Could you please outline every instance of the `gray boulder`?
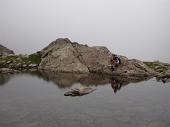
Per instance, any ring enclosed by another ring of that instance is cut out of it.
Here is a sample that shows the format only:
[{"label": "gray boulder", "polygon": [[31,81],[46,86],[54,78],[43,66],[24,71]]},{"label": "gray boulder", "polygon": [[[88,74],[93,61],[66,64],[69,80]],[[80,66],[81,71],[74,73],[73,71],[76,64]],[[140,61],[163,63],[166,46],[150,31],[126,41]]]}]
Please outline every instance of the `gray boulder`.
[{"label": "gray boulder", "polygon": [[65,72],[82,73],[89,73],[87,66],[86,66],[78,59],[78,55],[77,52],[72,45],[72,43],[67,39],[57,39],[57,40],[51,43],[51,44],[41,51],[42,55],[42,59],[40,65],[39,64],[39,69],[47,70],[52,71],[61,72]]},{"label": "gray boulder", "polygon": [[0,44],[0,56],[2,56],[13,55],[14,53],[15,52],[5,47]]},{"label": "gray boulder", "polygon": [[61,72],[82,73],[100,73],[105,74],[126,75],[138,75],[143,76],[154,75],[153,71],[149,68],[141,61],[133,59],[131,60],[123,56],[120,56],[122,63],[122,64],[117,67],[113,72],[111,69],[111,65],[110,61],[111,57],[110,57],[112,53],[105,47],[98,47],[100,46],[91,47],[73,42],[66,38],[64,39],[60,38],[60,39],[55,40],[42,50],[40,51],[42,58],[41,63],[40,61],[39,68],[40,70],[44,70],[57,72]]}]

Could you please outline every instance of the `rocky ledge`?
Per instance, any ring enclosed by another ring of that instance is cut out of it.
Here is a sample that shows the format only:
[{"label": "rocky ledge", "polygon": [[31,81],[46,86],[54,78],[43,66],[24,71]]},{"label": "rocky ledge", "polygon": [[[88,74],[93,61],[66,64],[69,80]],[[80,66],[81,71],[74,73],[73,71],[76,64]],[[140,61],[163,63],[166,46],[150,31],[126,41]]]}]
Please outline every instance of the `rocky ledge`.
[{"label": "rocky ledge", "polygon": [[0,69],[0,73],[2,73],[4,69],[5,68],[22,71],[29,70],[37,70],[53,72],[76,73],[82,74],[85,73],[85,74],[94,73],[111,75],[124,76],[140,76],[144,77],[144,76],[148,77],[148,76],[152,77],[154,76],[160,78],[165,78],[169,77],[170,73],[170,65],[168,64],[157,62],[145,62],[135,59],[128,59],[127,57],[118,55],[119,56],[121,60],[121,64],[113,71],[111,69],[111,63],[110,63],[112,52],[111,52],[105,47],[98,46],[90,47],[89,46],[80,44],[76,42],[71,42],[69,39],[65,38],[59,38],[52,42],[46,47],[40,51],[36,53],[29,55],[19,55],[1,56],[0,59],[0,68],[4,68]]}]

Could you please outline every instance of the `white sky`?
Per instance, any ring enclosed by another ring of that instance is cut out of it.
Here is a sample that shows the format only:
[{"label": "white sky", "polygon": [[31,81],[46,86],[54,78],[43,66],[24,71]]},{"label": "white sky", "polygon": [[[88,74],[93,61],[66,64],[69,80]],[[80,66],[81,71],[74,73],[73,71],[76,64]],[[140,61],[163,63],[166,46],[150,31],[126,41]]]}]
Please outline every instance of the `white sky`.
[{"label": "white sky", "polygon": [[136,58],[144,60],[158,60],[166,62],[170,62],[169,52],[170,44],[170,0],[0,0],[0,43],[12,49],[17,53],[29,54],[37,51],[48,45],[49,43],[57,38],[66,37],[74,41],[92,46],[95,45],[107,46],[111,51],[132,58]]}]

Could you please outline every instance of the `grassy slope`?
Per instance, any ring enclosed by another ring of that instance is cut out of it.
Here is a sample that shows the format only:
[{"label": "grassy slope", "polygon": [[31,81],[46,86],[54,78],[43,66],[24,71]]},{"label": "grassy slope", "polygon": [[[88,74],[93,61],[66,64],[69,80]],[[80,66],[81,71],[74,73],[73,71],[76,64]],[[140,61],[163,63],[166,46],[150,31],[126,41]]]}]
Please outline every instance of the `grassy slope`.
[{"label": "grassy slope", "polygon": [[23,55],[16,55],[6,56],[0,57],[0,68],[16,68],[16,66],[20,64],[22,65],[26,64],[24,65],[35,64],[39,64],[41,61],[41,56],[39,54],[35,53],[36,54],[27,55],[29,56]]},{"label": "grassy slope", "polygon": [[156,62],[144,62],[147,66],[157,72],[162,73],[166,73],[169,68],[169,65],[164,63],[160,63],[159,61],[154,61]]}]

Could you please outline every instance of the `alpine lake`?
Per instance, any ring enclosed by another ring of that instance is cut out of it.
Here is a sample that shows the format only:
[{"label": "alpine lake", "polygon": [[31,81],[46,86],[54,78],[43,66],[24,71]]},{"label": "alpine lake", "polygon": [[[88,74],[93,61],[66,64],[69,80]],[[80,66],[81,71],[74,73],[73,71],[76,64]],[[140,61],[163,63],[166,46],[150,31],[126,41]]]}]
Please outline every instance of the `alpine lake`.
[{"label": "alpine lake", "polygon": [[[0,127],[170,127],[170,82],[166,82],[164,83],[155,78],[149,78],[125,77],[115,76],[111,77],[103,75],[98,75],[92,74],[88,75],[78,74],[51,73],[43,72],[32,72],[30,73],[25,73],[6,75],[0,75]],[[64,96],[64,93],[73,88],[87,88],[85,87],[96,88],[96,90],[89,94],[82,96],[71,97],[69,96]]]}]

